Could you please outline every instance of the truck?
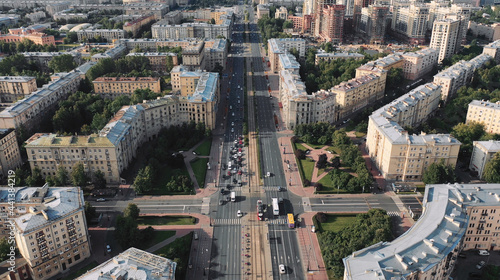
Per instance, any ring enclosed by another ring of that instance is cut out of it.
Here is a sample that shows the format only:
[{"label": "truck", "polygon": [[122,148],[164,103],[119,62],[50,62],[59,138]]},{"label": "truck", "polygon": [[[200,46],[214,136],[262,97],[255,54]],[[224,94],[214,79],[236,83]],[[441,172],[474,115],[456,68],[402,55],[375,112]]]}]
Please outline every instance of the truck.
[{"label": "truck", "polygon": [[231,202],[235,202],[236,200],[236,194],[233,190],[231,193]]}]

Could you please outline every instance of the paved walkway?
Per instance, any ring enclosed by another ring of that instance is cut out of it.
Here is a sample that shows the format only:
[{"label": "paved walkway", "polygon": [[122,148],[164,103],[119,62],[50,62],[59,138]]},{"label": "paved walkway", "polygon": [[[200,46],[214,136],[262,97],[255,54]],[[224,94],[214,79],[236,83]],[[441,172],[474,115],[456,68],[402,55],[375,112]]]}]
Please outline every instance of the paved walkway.
[{"label": "paved walkway", "polygon": [[313,225],[313,216],[317,213],[313,212],[309,212],[300,215],[301,221],[300,225],[297,228],[298,237],[303,267],[307,274],[307,279],[310,280],[324,279],[328,279],[328,278],[324,262],[321,254],[321,250],[316,233],[311,233],[311,228]]}]

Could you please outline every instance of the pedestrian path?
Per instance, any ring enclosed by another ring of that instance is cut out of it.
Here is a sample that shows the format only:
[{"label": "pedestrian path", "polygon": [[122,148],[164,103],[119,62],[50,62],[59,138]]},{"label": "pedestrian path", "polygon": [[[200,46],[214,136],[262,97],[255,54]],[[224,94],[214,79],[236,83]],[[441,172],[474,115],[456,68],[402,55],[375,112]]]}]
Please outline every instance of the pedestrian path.
[{"label": "pedestrian path", "polygon": [[215,226],[220,225],[240,225],[241,223],[241,218],[233,218],[231,219],[227,218],[224,218],[220,219],[216,219],[214,220],[214,224]]},{"label": "pedestrian path", "polygon": [[211,197],[204,197],[203,200],[201,210],[201,214],[207,215],[209,214],[210,198]]},{"label": "pedestrian path", "polygon": [[400,216],[400,213],[395,211],[388,211],[387,214],[388,216],[395,217]]},{"label": "pedestrian path", "polygon": [[304,212],[311,212],[312,210],[310,199],[310,197],[302,197],[302,204],[304,208]]},{"label": "pedestrian path", "polygon": [[280,191],[278,190],[279,186],[266,186],[262,188],[266,191]]},{"label": "pedestrian path", "polygon": [[271,224],[278,225],[283,224],[287,224],[287,220],[285,219],[275,219],[267,221]]}]

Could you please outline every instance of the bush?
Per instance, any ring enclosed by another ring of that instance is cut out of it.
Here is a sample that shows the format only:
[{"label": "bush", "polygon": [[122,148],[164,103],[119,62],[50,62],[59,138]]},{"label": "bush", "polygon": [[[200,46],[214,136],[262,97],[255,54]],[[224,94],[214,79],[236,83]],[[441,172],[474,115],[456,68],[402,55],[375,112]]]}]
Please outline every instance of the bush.
[{"label": "bush", "polygon": [[295,153],[294,151],[296,157],[298,158],[296,159],[303,160],[306,158],[306,155],[304,151],[302,150],[297,149],[296,151],[295,149]]},{"label": "bush", "polygon": [[326,214],[322,212],[318,212],[315,216],[317,221],[321,223],[327,222],[327,218]]},{"label": "bush", "polygon": [[321,183],[317,182],[314,184],[315,191],[317,192],[322,190],[323,189],[323,185]]},{"label": "bush", "polygon": [[303,182],[304,187],[306,187],[310,186],[311,182],[307,179],[304,179]]}]

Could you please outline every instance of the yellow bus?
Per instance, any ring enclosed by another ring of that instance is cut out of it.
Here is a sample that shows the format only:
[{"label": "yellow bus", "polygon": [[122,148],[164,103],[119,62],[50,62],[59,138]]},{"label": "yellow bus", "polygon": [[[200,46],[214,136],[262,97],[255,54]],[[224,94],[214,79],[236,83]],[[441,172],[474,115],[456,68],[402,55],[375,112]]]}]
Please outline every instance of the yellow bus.
[{"label": "yellow bus", "polygon": [[295,227],[294,216],[293,214],[289,213],[288,215],[287,213],[288,220],[288,224],[289,228],[293,228]]}]

